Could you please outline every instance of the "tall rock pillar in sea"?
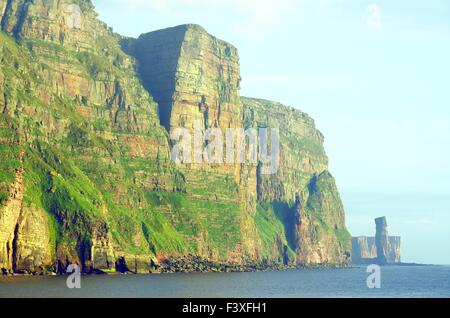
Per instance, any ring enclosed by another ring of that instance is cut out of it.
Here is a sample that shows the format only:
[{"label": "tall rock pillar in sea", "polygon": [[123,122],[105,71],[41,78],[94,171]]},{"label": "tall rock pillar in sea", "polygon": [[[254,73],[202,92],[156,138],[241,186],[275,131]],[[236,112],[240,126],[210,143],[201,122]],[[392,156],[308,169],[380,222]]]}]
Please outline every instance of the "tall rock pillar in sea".
[{"label": "tall rock pillar in sea", "polygon": [[376,219],[375,218],[376,228],[376,239],[375,237],[377,251],[377,255],[378,261],[380,264],[384,264],[388,263],[390,247],[389,249],[389,238],[387,228],[387,222],[386,217],[381,217]]},{"label": "tall rock pillar in sea", "polygon": [[352,264],[366,264],[375,262],[380,265],[395,264],[401,264],[401,237],[397,236],[388,236],[387,225],[387,221],[385,217],[375,219],[376,227],[376,237],[369,237],[365,236],[355,237],[352,238]]}]

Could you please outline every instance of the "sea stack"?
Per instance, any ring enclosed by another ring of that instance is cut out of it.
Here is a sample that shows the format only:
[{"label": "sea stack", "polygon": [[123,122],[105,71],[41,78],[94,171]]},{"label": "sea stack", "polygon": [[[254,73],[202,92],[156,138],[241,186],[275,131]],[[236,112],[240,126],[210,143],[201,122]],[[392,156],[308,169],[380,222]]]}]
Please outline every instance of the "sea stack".
[{"label": "sea stack", "polygon": [[386,217],[382,217],[375,219],[376,227],[376,236],[374,237],[361,236],[352,238],[352,264],[370,264],[375,263],[380,265],[395,264],[401,263],[401,237],[397,236],[388,236]]},{"label": "sea stack", "polygon": [[386,217],[383,217],[375,219],[376,227],[376,235],[375,239],[377,251],[377,258],[380,264],[385,264],[388,262],[389,252],[389,240],[387,228],[387,222]]}]

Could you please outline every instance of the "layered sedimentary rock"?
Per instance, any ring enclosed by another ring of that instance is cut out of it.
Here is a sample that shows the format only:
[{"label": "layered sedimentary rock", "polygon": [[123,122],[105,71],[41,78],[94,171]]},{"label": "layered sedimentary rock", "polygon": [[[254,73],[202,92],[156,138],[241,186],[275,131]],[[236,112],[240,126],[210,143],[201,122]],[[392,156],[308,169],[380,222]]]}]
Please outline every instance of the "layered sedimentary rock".
[{"label": "layered sedimentary rock", "polygon": [[[283,218],[287,246],[278,246],[274,236],[271,249],[280,251],[287,258],[300,262],[315,264],[322,263],[344,263],[350,254],[350,250],[343,209],[333,178],[327,171],[328,161],[323,148],[323,136],[315,127],[313,120],[306,114],[274,102],[239,97],[239,61],[236,48],[210,35],[201,27],[194,25],[186,25],[141,35],[137,41],[128,41],[127,47],[136,57],[139,63],[139,71],[145,85],[154,95],[159,104],[159,112],[163,118],[161,122],[170,132],[181,127],[193,130],[195,124],[199,122],[204,129],[213,128],[252,128],[257,129],[263,127],[280,130],[281,143],[279,168],[274,175],[262,174],[260,166],[246,164],[221,167],[200,165],[179,166],[186,177],[188,195],[192,183],[198,179],[198,171],[202,171],[204,179],[209,175],[221,179],[234,178],[240,199],[236,203],[243,208],[243,215],[251,216],[244,220],[246,230],[244,252],[261,254],[261,244],[250,244],[258,241],[258,224],[253,220],[258,204],[279,205],[273,210]],[[162,59],[164,63],[156,68],[151,66]]]},{"label": "layered sedimentary rock", "polygon": [[142,35],[135,41],[132,49],[139,62],[139,71],[142,77],[144,85],[152,92],[159,105],[161,123],[170,131],[174,128],[184,127],[193,128],[196,121],[200,122],[204,128],[214,127],[227,128],[242,127],[242,108],[240,104],[240,74],[239,59],[236,48],[229,44],[210,35],[201,27],[197,25],[183,25],[176,27],[157,31]]},{"label": "layered sedimentary rock", "polygon": [[370,237],[361,236],[359,237],[352,237],[352,262],[356,264],[360,264],[365,262],[367,260],[375,260],[377,257],[377,252],[375,242],[375,237]]},{"label": "layered sedimentary rock", "polygon": [[387,229],[387,221],[385,217],[375,219],[376,227],[376,237],[366,237],[364,236],[352,238],[352,262],[355,264],[361,264],[370,262],[374,262],[382,265],[387,264],[396,264],[401,263],[401,237],[389,236]]},{"label": "layered sedimentary rock", "polygon": [[[17,145],[18,141],[18,137],[14,130],[13,124],[1,117],[0,126],[2,133],[0,145],[2,149],[1,158],[2,162],[6,162],[10,158],[17,163],[16,167],[2,167],[2,178],[4,181],[1,185],[1,195],[0,199],[2,203],[0,217],[0,268],[4,271],[13,271],[15,254],[14,249],[17,243],[18,221],[20,216],[24,192],[23,187],[23,171],[20,165],[20,149]],[[7,132],[12,132],[7,136]]]},{"label": "layered sedimentary rock", "polygon": [[[178,128],[187,129],[193,138],[195,129],[199,130],[202,136],[200,147],[206,147],[205,134],[209,128],[218,128],[224,131],[229,128],[243,128],[242,107],[239,94],[240,76],[239,59],[236,48],[227,43],[212,36],[198,25],[184,25],[142,35],[136,40],[127,40],[127,48],[137,59],[140,76],[146,88],[152,93],[159,105],[159,112],[161,123],[171,135]],[[225,165],[223,158],[213,163],[207,163],[204,154],[198,161],[192,151],[192,163],[180,164],[176,167],[182,172],[186,182],[186,196],[190,202],[211,201],[210,206],[199,211],[198,219],[206,219],[210,226],[219,228],[225,224],[235,223],[226,234],[233,243],[224,250],[219,243],[223,238],[221,232],[219,237],[209,237],[214,231],[207,233],[198,233],[197,241],[201,247],[201,256],[213,256],[239,262],[249,257],[253,259],[262,253],[262,247],[253,219],[256,209],[256,175],[255,166],[246,166],[238,164]],[[225,220],[217,215],[221,209],[220,205],[232,208]]]},{"label": "layered sedimentary rock", "polygon": [[328,171],[328,160],[323,147],[324,137],[316,128],[314,121],[305,113],[279,103],[258,99],[242,98],[244,109],[244,124],[246,128],[252,127],[256,129],[262,127],[268,127],[279,130],[280,140],[280,158],[278,170],[273,174],[262,174],[260,168],[257,169],[257,193],[259,202],[281,203],[290,208],[279,209],[278,213],[283,214],[288,228],[290,246],[296,255],[297,261],[307,263],[317,264],[324,263],[344,263],[350,256],[350,240],[345,225],[345,218],[343,206],[336,187],[334,179]]},{"label": "layered sedimentary rock", "polygon": [[389,239],[389,248],[388,263],[394,264],[397,263],[401,263],[401,237],[395,236],[390,236]]},{"label": "layered sedimentary rock", "polygon": [[[13,37],[1,34],[0,46],[3,101],[2,108],[6,118],[13,118],[21,133],[20,140],[24,153],[23,161],[20,165],[24,172],[22,211],[31,211],[15,221],[17,244],[10,250],[17,255],[7,268],[15,267],[19,270],[34,271],[39,263],[56,270],[65,268],[68,263],[78,263],[87,271],[98,269],[114,269],[116,258],[126,254],[131,247],[134,255],[143,255],[148,261],[151,257],[140,219],[133,218],[132,213],[144,192],[159,189],[173,191],[182,187],[182,178],[178,176],[170,160],[167,136],[159,121],[156,105],[140,83],[135,71],[134,61],[121,50],[119,37],[97,19],[90,1],[9,1],[2,13],[2,30]],[[36,249],[48,250],[45,256],[31,260]],[[6,196],[7,205],[13,198]],[[50,262],[38,261],[50,257]],[[45,233],[49,233],[50,238],[45,239]],[[123,229],[126,223],[131,229]],[[10,237],[15,232],[8,230]],[[5,160],[3,165],[11,165]]]},{"label": "layered sedimentary rock", "polygon": [[[239,97],[240,74],[237,50],[231,45],[212,36],[199,26],[188,25],[146,34],[135,40],[122,38],[97,19],[90,1],[0,1],[0,112],[0,268],[5,272],[29,272],[64,271],[68,264],[78,263],[86,273],[95,270],[149,272],[167,259],[199,258],[222,263],[275,262],[282,264],[345,264],[350,254],[350,239],[345,227],[344,212],[334,180],[328,171],[327,159],[323,147],[323,137],[306,114],[276,103]],[[228,128],[271,127],[279,129],[281,139],[280,168],[275,175],[263,175],[258,164],[175,164],[170,157],[170,133],[177,127],[192,129],[197,122],[204,132],[209,128]]]}]

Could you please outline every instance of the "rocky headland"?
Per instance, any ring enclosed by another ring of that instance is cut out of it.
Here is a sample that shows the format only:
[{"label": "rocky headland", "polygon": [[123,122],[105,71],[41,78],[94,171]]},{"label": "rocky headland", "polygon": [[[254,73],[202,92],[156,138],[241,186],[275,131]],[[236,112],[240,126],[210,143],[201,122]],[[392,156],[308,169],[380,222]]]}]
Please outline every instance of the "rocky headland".
[{"label": "rocky headland", "polygon": [[[344,209],[333,177],[328,170],[328,160],[323,147],[324,138],[307,114],[279,103],[240,96],[240,68],[238,51],[230,44],[211,35],[198,25],[185,25],[144,34],[136,39],[121,37],[99,19],[90,0],[52,1],[0,0],[0,270],[4,273],[64,273],[69,264],[78,264],[85,273],[122,272],[149,273],[155,271],[252,270],[304,266],[346,266],[351,259],[351,237],[346,229]],[[260,164],[178,164],[171,160],[171,131],[179,126],[190,130],[199,120],[205,128],[277,128],[280,132],[280,169],[273,175],[262,174]]]}]

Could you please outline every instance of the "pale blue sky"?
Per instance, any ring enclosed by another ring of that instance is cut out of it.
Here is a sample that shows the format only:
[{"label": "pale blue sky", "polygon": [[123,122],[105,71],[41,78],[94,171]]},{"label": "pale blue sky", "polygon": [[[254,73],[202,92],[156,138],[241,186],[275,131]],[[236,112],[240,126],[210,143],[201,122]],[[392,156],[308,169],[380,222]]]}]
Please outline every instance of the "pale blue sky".
[{"label": "pale blue sky", "polygon": [[404,261],[450,264],[450,126],[450,0],[382,0],[376,1],[352,0],[93,0],[102,19],[122,35],[136,36],[145,32],[186,23],[198,23],[213,34],[235,45],[241,54],[242,95],[271,99],[296,107],[310,114],[325,136],[331,171],[336,178],[346,209],[348,226],[353,235],[374,234],[373,218],[384,215],[388,217],[390,233],[403,236]]}]

